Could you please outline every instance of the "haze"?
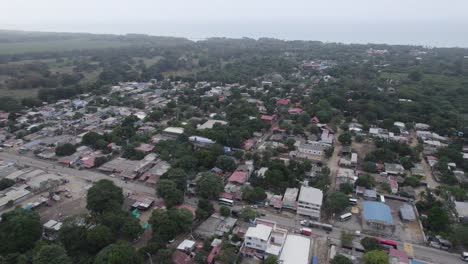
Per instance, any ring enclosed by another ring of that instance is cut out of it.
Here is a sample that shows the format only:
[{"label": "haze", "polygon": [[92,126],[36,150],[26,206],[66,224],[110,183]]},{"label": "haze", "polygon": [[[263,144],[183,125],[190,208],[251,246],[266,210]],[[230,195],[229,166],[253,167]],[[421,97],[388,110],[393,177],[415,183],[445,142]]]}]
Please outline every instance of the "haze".
[{"label": "haze", "polygon": [[408,0],[341,0],[323,1],[301,0],[239,0],[233,1],[211,0],[184,1],[140,0],[136,1],[120,0],[84,0],[78,1],[48,0],[17,0],[13,1],[1,0],[2,12],[0,19],[0,28],[4,29],[73,32],[108,33],[118,34],[137,33],[177,36],[199,39],[216,36],[221,37],[273,37],[283,39],[296,39],[330,41],[353,43],[419,44],[434,46],[459,46],[468,47],[468,1],[460,0],[443,1],[429,0],[424,1]]}]

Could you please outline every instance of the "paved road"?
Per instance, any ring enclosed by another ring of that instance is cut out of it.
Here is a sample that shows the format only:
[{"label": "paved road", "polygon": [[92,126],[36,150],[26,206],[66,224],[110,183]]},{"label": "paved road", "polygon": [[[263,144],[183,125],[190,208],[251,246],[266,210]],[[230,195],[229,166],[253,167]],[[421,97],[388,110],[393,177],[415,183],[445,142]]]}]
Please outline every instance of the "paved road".
[{"label": "paved road", "polygon": [[[448,263],[453,264],[458,264],[467,263],[460,260],[460,255],[424,246],[412,244],[414,256],[415,259],[426,261],[426,262],[436,264],[444,264]],[[287,229],[291,232],[299,230],[301,228],[300,221],[306,218],[295,216],[293,217],[275,214],[270,212],[270,210],[260,209],[258,210],[265,214],[264,218],[276,221],[279,226]],[[332,231],[328,233],[322,229],[313,228],[314,235],[328,239],[337,243],[341,240],[341,235],[342,231],[353,232],[356,230],[346,230],[338,227],[334,227]],[[404,249],[404,243],[398,240],[399,244],[399,249]],[[360,242],[357,238],[354,242]]]},{"label": "paved road", "polygon": [[117,186],[122,187],[125,192],[140,194],[144,194],[154,196],[155,192],[154,188],[142,184],[138,182],[130,181],[126,182],[120,179],[111,177],[107,175],[98,172],[87,170],[78,170],[73,168],[63,167],[63,166],[51,161],[38,159],[27,157],[12,153],[4,152],[0,152],[0,158],[6,160],[10,160],[15,162],[21,166],[27,166],[40,169],[51,172],[59,172],[63,174],[70,175],[89,181],[93,181],[94,182],[99,180],[104,179],[112,180]]}]

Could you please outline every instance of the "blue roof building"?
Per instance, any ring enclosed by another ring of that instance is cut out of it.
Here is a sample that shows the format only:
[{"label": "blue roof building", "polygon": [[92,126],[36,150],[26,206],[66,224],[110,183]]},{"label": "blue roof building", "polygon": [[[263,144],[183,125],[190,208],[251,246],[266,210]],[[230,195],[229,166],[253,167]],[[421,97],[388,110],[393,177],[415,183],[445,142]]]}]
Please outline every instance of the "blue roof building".
[{"label": "blue roof building", "polygon": [[377,202],[373,201],[364,201],[363,204],[363,220],[368,224],[382,228],[389,226],[393,226],[394,224],[393,217],[391,213],[390,207],[384,203]]}]

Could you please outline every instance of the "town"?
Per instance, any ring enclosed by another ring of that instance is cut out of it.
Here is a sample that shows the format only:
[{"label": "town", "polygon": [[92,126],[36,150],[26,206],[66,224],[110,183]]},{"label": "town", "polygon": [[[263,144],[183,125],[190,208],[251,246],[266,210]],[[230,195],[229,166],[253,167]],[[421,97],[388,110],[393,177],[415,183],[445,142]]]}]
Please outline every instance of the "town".
[{"label": "town", "polygon": [[[72,51],[57,59],[48,53],[26,53],[17,57],[0,56],[0,90],[15,93],[36,91],[19,99],[9,96],[0,98],[0,263],[70,263],[118,264],[122,263],[293,264],[323,263],[342,264],[408,264],[462,263],[468,259],[468,136],[466,79],[468,57],[464,49],[441,49],[416,46],[356,45],[310,42],[294,42],[266,39],[215,39],[197,42],[187,40],[143,37],[143,42],[160,41],[156,46],[98,50]],[[56,88],[35,87],[36,83],[57,84]],[[25,76],[11,74],[20,69]]]}]

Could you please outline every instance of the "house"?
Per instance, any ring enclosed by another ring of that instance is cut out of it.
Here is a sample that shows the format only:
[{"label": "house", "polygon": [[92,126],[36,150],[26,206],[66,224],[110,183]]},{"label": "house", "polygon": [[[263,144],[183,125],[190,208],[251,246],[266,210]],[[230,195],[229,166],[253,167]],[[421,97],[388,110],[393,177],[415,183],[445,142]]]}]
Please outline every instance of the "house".
[{"label": "house", "polygon": [[152,150],[156,147],[154,146],[149,144],[141,143],[140,146],[136,147],[135,149],[136,151],[140,151],[146,153],[150,153],[148,152],[154,151]]},{"label": "house", "polygon": [[321,209],[323,197],[323,192],[319,189],[307,186],[301,186],[299,197],[297,203],[297,214],[301,215],[305,215],[315,219],[320,219],[321,213]]},{"label": "house", "polygon": [[178,137],[178,136],[183,134],[184,132],[184,128],[178,127],[166,127],[168,128],[164,129],[162,134],[169,137]]},{"label": "house", "polygon": [[192,252],[194,250],[196,242],[191,240],[186,239],[180,243],[177,247],[177,251],[178,250],[188,253]]},{"label": "house", "polygon": [[288,105],[290,102],[290,100],[286,98],[281,98],[283,99],[278,99],[276,103],[278,105]]},{"label": "house", "polygon": [[276,121],[277,117],[276,115],[262,115],[261,118],[261,120],[269,123],[272,123]]},{"label": "house", "polygon": [[464,223],[468,223],[468,202],[463,202],[455,201],[455,209],[456,211],[460,222]]},{"label": "house", "polygon": [[289,209],[296,210],[297,206],[297,198],[299,193],[299,189],[297,188],[287,188],[285,191],[285,193],[282,200],[282,208],[287,208]]},{"label": "house", "polygon": [[405,170],[402,165],[398,164],[390,163],[385,163],[385,171],[387,174],[388,175],[403,175],[405,171]]},{"label": "house", "polygon": [[417,220],[416,219],[416,215],[413,208],[410,204],[405,204],[400,208],[399,213],[400,217],[402,220],[403,221],[408,221],[408,222]]},{"label": "house", "polygon": [[243,184],[248,180],[248,173],[249,172],[243,171],[236,170],[236,171],[232,173],[232,175],[228,178],[228,182],[234,183]]},{"label": "house", "polygon": [[316,124],[320,123],[320,121],[318,117],[314,116],[311,120],[311,123]]},{"label": "house", "polygon": [[287,236],[287,230],[283,229],[277,227],[275,222],[270,221],[263,219],[255,219],[255,226],[249,227],[244,237],[244,242],[241,248],[241,252],[244,257],[249,258],[263,259],[270,255],[278,257],[280,254]]},{"label": "house", "polygon": [[304,111],[300,108],[289,108],[288,111],[289,114],[294,115],[298,115],[302,113]]},{"label": "house", "polygon": [[43,230],[42,237],[47,240],[52,241],[57,239],[59,234],[59,232],[62,227],[63,223],[58,221],[52,220],[52,219],[43,224]]}]

